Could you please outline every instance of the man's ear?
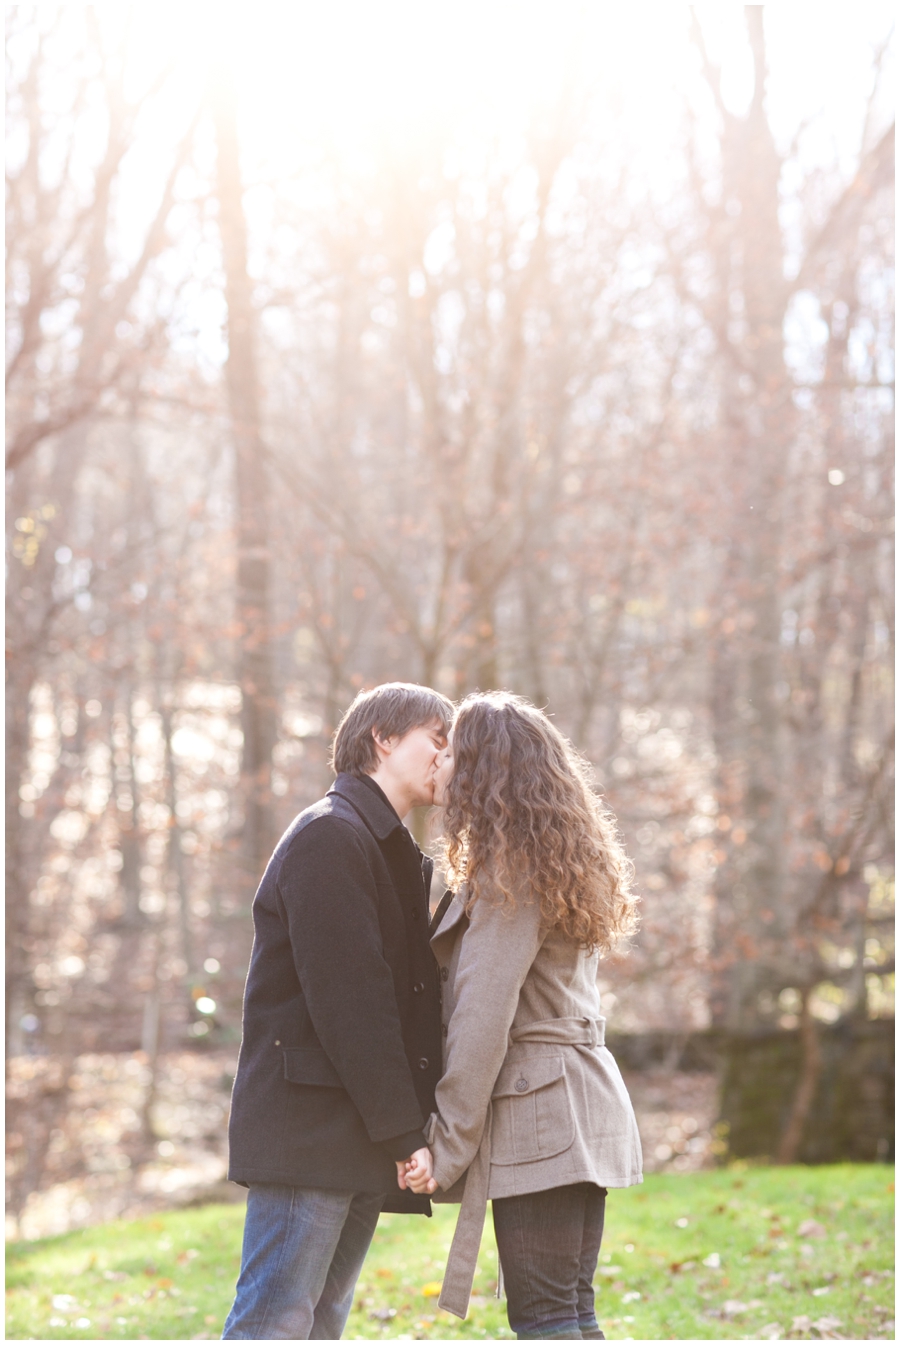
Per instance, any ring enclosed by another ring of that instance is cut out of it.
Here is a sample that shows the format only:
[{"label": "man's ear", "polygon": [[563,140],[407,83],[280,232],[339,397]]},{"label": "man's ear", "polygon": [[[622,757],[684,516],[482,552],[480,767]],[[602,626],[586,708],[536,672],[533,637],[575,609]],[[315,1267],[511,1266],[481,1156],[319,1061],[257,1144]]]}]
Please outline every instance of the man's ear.
[{"label": "man's ear", "polygon": [[376,751],[380,760],[390,755],[393,749],[391,740],[382,736],[379,730],[374,726],[371,731]]}]

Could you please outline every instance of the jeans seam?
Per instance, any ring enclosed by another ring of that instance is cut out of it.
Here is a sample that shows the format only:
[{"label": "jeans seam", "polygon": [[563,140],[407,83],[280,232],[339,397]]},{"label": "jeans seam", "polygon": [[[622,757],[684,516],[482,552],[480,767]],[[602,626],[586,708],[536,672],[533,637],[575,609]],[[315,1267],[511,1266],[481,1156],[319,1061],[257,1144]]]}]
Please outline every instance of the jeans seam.
[{"label": "jeans seam", "polygon": [[[267,1339],[263,1333],[266,1321],[269,1315],[281,1266],[289,1240],[287,1235],[282,1241],[279,1251],[279,1256],[275,1266],[275,1274],[268,1278],[268,1291],[265,1305],[259,1325],[260,1339]],[[292,1221],[293,1212],[296,1194],[296,1188],[290,1186],[291,1196],[287,1220],[288,1230]]]},{"label": "jeans seam", "polygon": [[[530,1275],[528,1259],[525,1253],[525,1246],[524,1223],[522,1217],[521,1206],[516,1205],[516,1228],[517,1236],[520,1242],[520,1262],[522,1266],[531,1308],[531,1314],[533,1319],[535,1294]],[[532,1321],[526,1326],[526,1330],[537,1325]]]}]

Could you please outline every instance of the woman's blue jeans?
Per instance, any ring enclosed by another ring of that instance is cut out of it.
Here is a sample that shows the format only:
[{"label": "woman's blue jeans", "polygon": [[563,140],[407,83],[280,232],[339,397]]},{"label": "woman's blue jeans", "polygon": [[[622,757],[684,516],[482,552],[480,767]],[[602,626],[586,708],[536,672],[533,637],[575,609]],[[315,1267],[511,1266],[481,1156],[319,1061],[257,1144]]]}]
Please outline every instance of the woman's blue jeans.
[{"label": "woman's blue jeans", "polygon": [[493,1220],[506,1291],[508,1322],[518,1339],[577,1339],[601,1338],[595,1314],[593,1281],[603,1234],[606,1190],[587,1181],[535,1193],[492,1200]]},{"label": "woman's blue jeans", "polygon": [[302,1339],[339,1340],[351,1308],[355,1286],[375,1230],[384,1195],[256,1183],[249,1189],[240,1273],[235,1300],[224,1327],[222,1339]]}]

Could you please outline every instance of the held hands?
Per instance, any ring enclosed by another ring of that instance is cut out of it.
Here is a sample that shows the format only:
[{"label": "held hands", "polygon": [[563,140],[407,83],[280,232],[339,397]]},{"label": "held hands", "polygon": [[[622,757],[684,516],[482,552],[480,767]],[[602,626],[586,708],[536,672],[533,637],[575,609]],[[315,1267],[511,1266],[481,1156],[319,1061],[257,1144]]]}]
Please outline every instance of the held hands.
[{"label": "held hands", "polygon": [[409,1189],[418,1194],[431,1195],[437,1188],[437,1184],[433,1177],[433,1157],[429,1148],[425,1147],[416,1151],[404,1162],[397,1162],[398,1185],[401,1190]]}]

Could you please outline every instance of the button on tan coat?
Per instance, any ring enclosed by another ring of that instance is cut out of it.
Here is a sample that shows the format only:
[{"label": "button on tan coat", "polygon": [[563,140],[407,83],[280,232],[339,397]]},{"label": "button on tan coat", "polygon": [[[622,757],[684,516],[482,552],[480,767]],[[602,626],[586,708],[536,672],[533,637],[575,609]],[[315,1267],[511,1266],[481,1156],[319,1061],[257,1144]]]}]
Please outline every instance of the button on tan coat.
[{"label": "button on tan coat", "polygon": [[640,1138],[630,1099],[612,1054],[604,1047],[597,978],[599,954],[588,954],[562,933],[543,929],[537,900],[501,905],[483,899],[475,902],[469,917],[464,911],[465,890],[454,897],[430,943],[441,970],[443,999],[444,1067],[426,1134],[434,1154],[435,1201],[463,1202],[440,1298],[440,1306],[463,1318],[467,1310],[487,1200],[588,1181],[604,1187],[625,1187],[642,1181]]}]

